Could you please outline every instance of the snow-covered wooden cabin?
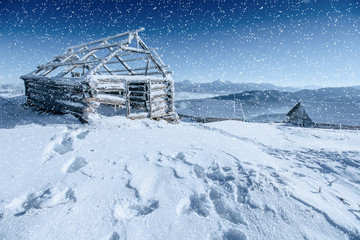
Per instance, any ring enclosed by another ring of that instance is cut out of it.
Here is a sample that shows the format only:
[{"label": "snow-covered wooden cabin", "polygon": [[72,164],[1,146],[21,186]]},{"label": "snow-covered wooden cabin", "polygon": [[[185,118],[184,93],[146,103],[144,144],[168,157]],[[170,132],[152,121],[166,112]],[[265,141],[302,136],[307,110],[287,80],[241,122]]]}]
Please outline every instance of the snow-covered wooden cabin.
[{"label": "snow-covered wooden cabin", "polygon": [[25,93],[29,104],[45,110],[60,113],[71,113],[83,120],[87,119],[88,113],[96,111],[97,107],[101,104],[111,105],[118,108],[123,108],[127,118],[143,118],[147,117],[155,119],[176,115],[174,111],[174,84],[171,76],[172,72],[167,70],[168,66],[164,64],[156,50],[148,47],[139,36],[139,32],[145,30],[142,28],[137,30],[127,32],[70,47],[66,49],[65,53],[54,57],[51,61],[43,65],[39,65],[36,70],[26,75],[21,76],[25,84]]},{"label": "snow-covered wooden cabin", "polygon": [[286,117],[286,122],[291,123],[305,127],[315,126],[314,125],[314,123],[308,115],[305,110],[305,109],[299,101],[287,114]]}]

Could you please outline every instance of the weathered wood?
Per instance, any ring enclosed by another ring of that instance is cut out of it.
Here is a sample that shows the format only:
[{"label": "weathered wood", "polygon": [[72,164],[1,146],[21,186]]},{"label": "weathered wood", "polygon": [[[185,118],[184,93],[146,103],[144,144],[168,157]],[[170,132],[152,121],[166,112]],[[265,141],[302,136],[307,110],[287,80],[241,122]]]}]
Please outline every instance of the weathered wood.
[{"label": "weathered wood", "polygon": [[165,110],[165,111],[169,109],[168,105],[166,104],[164,105],[160,105],[156,107],[155,106],[152,110],[152,113],[156,114],[156,113],[160,111]]},{"label": "weathered wood", "polygon": [[130,101],[130,105],[131,107],[140,108],[146,108],[147,106],[146,102],[143,101],[143,102]]},{"label": "weathered wood", "polygon": [[[71,65],[76,65],[81,66],[83,65],[96,63],[101,61],[101,59],[93,59],[95,60],[82,61],[78,60],[74,61],[72,60],[60,62],[56,62],[43,65],[39,65],[38,67],[41,68],[55,67]],[[73,57],[74,56],[70,56],[69,58]]]},{"label": "weathered wood", "polygon": [[86,43],[81,44],[70,47],[67,48],[67,51],[73,50],[74,49],[79,48],[90,45],[102,42],[107,41],[118,38],[134,33],[136,33],[145,30],[144,28],[140,28],[134,31],[128,31],[123,33],[117,34],[116,35],[103,38]]},{"label": "weathered wood", "polygon": [[129,85],[130,84],[126,83],[126,91],[127,89],[126,93],[127,91],[126,98],[126,103],[127,109],[126,113],[127,112],[126,116],[128,117],[130,114],[130,100],[129,89]]},{"label": "weathered wood", "polygon": [[112,52],[110,52],[107,56],[103,58],[99,64],[94,67],[85,74],[85,76],[93,75],[94,74],[108,61],[115,56],[118,52],[122,51],[122,47],[118,48]]},{"label": "weathered wood", "polygon": [[130,95],[133,96],[143,96],[147,95],[147,92],[145,91],[136,91],[130,90]]},{"label": "weathered wood", "polygon": [[169,87],[167,91],[169,95],[168,96],[168,102],[170,107],[169,112],[173,112],[175,111],[174,106],[174,81],[171,79],[168,84],[169,84]]},{"label": "weathered wood", "polygon": [[[131,69],[132,72],[137,71],[146,70],[153,69],[157,69],[157,67],[151,67],[145,68],[147,67],[143,67],[139,68],[135,68]],[[116,73],[121,72],[126,72],[130,70],[125,69],[127,70],[113,70],[112,72]],[[166,65],[165,64],[164,68],[168,68],[170,66]],[[101,73],[106,71],[99,71]]]},{"label": "weathered wood", "polygon": [[[131,74],[133,74],[133,71],[127,63],[123,61],[123,59],[117,54],[116,53],[115,58],[125,67],[126,71],[127,71]],[[111,47],[107,48],[111,51],[113,51],[113,48]]]},{"label": "weathered wood", "polygon": [[113,96],[109,94],[99,94],[95,97],[85,99],[85,101],[90,102],[97,102],[109,105],[124,106],[126,105],[126,99],[122,97],[118,96],[120,97]]},{"label": "weathered wood", "polygon": [[149,50],[145,50],[131,47],[121,46],[121,48],[123,51],[127,51],[135,53],[150,54],[150,51]]},{"label": "weathered wood", "polygon": [[156,111],[155,113],[154,110],[151,114],[151,118],[160,118],[169,114],[167,112],[166,110],[159,110],[161,111]]},{"label": "weathered wood", "polygon": [[[145,75],[145,73],[146,72],[142,72],[140,73],[134,73],[133,75],[137,76],[139,75],[143,75],[147,76],[148,75],[163,75],[163,73],[161,72],[149,72]],[[165,74],[171,74],[174,72],[170,71],[165,71]]]},{"label": "weathered wood", "polygon": [[147,86],[145,85],[141,85],[137,86],[133,85],[130,87],[129,86],[129,91],[134,92],[138,92],[136,91],[142,92],[146,92],[147,90]]},{"label": "weathered wood", "polygon": [[84,83],[87,84],[82,78],[61,78],[53,77],[39,76],[35,76],[23,75],[25,76],[21,76],[20,78],[26,81],[31,82],[43,84],[50,84],[61,85],[74,86],[84,84]]},{"label": "weathered wood", "polygon": [[117,84],[108,84],[100,83],[96,88],[97,90],[102,91],[125,91],[125,88],[123,83]]},{"label": "weathered wood", "polygon": [[[46,71],[41,74],[43,76],[47,76],[49,74],[57,68],[57,66],[48,66],[52,64],[48,64],[44,66],[45,70]],[[61,60],[60,59],[60,63],[63,63],[67,61],[72,58],[80,59],[79,58],[76,54],[75,54],[73,54],[69,56]],[[56,62],[56,59],[54,59],[53,62]],[[40,67],[41,69],[41,66]]]},{"label": "weathered wood", "polygon": [[[138,35],[137,30],[124,33],[68,48],[66,53],[56,57],[48,63],[40,66],[36,71],[21,77],[24,81],[26,94],[30,103],[47,110],[63,113],[72,113],[80,117],[85,116],[87,112],[100,104],[119,106],[126,106],[126,116],[133,116],[132,109],[145,109],[143,115],[150,115],[153,119],[173,113],[174,96],[173,81],[170,75],[173,72],[165,70],[168,66],[163,63],[155,50],[148,47]],[[46,77],[46,75],[59,67],[65,68],[56,77]],[[127,62],[139,61],[134,67],[130,67]],[[131,45],[132,39],[136,39],[137,46]],[[104,57],[107,48],[110,52]],[[73,70],[81,68],[81,72]]]},{"label": "weathered wood", "polygon": [[155,91],[151,93],[151,99],[159,98],[164,97],[168,97],[169,94],[167,92],[163,91],[156,91],[155,93]]},{"label": "weathered wood", "polygon": [[[74,65],[64,70],[60,73],[57,75],[55,76],[58,77],[63,77],[69,73],[71,71],[77,67],[78,66]],[[91,55],[97,51],[95,50],[93,50],[89,52],[78,60],[81,61],[85,60],[91,56],[93,56]]]},{"label": "weathered wood", "polygon": [[74,94],[64,93],[60,95],[61,94],[56,94],[56,92],[46,91],[41,91],[37,89],[29,88],[28,90],[28,94],[42,95],[46,96],[50,99],[58,99],[65,100],[80,101],[84,98],[83,95]]},{"label": "weathered wood", "polygon": [[90,90],[81,86],[82,85],[71,87],[64,85],[49,84],[45,84],[41,85],[34,82],[28,82],[28,87],[31,88],[46,91],[53,91],[61,93],[62,92],[69,92],[81,94],[85,92],[86,90]]},{"label": "weathered wood", "polygon": [[128,118],[133,120],[138,119],[142,119],[147,118],[149,114],[147,113],[133,113],[135,114],[130,114],[129,113]]},{"label": "weathered wood", "polygon": [[152,107],[154,108],[160,105],[168,105],[168,100],[164,100],[160,101],[155,101],[154,103],[154,100],[151,104]]},{"label": "weathered wood", "polygon": [[86,105],[78,103],[78,105],[69,104],[72,102],[68,102],[64,100],[58,100],[46,98],[45,96],[38,96],[30,94],[28,99],[30,103],[32,103],[42,109],[52,111],[58,112],[62,113],[75,112],[82,114],[86,112],[89,107],[90,106]]},{"label": "weathered wood", "polygon": [[165,84],[151,84],[150,87],[152,91],[161,90],[165,90],[169,88],[170,87]]}]

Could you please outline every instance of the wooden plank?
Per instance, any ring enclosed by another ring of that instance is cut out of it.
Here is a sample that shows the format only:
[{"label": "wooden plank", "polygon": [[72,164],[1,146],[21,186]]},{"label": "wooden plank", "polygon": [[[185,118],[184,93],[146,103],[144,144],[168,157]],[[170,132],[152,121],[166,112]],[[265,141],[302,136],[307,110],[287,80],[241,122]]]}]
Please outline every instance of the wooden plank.
[{"label": "wooden plank", "polygon": [[103,91],[125,91],[125,88],[123,84],[122,83],[120,84],[101,84],[103,83],[99,84],[96,88],[96,90]]},{"label": "wooden plank", "polygon": [[56,93],[58,92],[48,91],[46,92],[38,90],[38,89],[29,88],[28,90],[28,94],[33,94],[41,96],[45,96],[49,98],[50,99],[56,99],[69,100],[78,101],[82,101],[83,97],[82,95],[75,95],[67,93],[59,94]]},{"label": "wooden plank", "polygon": [[129,91],[133,92],[131,91],[137,91],[146,92],[147,88],[146,90],[147,87],[143,85],[135,86],[137,85],[133,85],[129,87]]},{"label": "wooden plank", "polygon": [[34,89],[46,91],[52,91],[60,93],[65,92],[69,92],[81,94],[85,92],[87,89],[80,85],[78,86],[64,85],[48,84],[39,84],[32,82],[27,82],[27,86]]},{"label": "wooden plank", "polygon": [[59,86],[70,86],[72,87],[81,86],[85,87],[86,85],[89,87],[90,87],[88,83],[86,82],[81,78],[62,78],[54,77],[36,76],[32,76],[24,75],[26,76],[21,76],[20,78],[28,82],[32,82],[38,84],[51,84]]},{"label": "wooden plank", "polygon": [[165,105],[160,105],[152,109],[152,112],[156,114],[156,112],[159,112],[160,111],[169,109],[167,104]]},{"label": "wooden plank", "polygon": [[[150,69],[157,69],[157,67],[153,67],[145,68],[147,67],[142,67],[140,68],[134,68],[130,70],[132,71],[138,71]],[[118,73],[130,71],[126,69],[127,70],[114,70],[111,72]],[[170,66],[166,65],[165,64],[164,68],[168,68]],[[98,71],[102,73],[106,71]],[[144,75],[146,75],[145,73]]]},{"label": "wooden plank", "polygon": [[121,48],[123,51],[127,51],[135,53],[150,54],[150,51],[148,50],[139,49],[131,47],[121,46]]},{"label": "wooden plank", "polygon": [[37,66],[39,67],[43,67],[43,68],[64,66],[72,65],[76,65],[80,66],[83,65],[96,63],[101,61],[101,59],[93,59],[95,60],[81,61],[77,60],[75,61],[69,60],[71,61],[57,62],[56,62],[48,64]]},{"label": "wooden plank", "polygon": [[130,96],[143,96],[147,94],[147,92],[143,91],[138,91],[130,90]]},{"label": "wooden plank", "polygon": [[90,106],[86,105],[76,102],[76,104],[71,104],[75,102],[62,100],[50,99],[43,96],[38,96],[30,94],[28,98],[29,102],[33,102],[34,104],[35,105],[39,107],[50,111],[54,111],[58,112],[67,113],[68,111],[80,113],[81,114],[85,112],[89,107]]},{"label": "wooden plank", "polygon": [[150,97],[153,99],[161,97],[167,97],[168,95],[168,93],[163,91],[159,91],[155,92],[152,92],[152,95]]},{"label": "wooden plank", "polygon": [[145,95],[143,96],[135,96],[129,95],[130,101],[146,101],[147,100]]},{"label": "wooden plank", "polygon": [[164,90],[168,88],[169,86],[165,84],[151,84],[150,87],[152,91],[159,90]]},{"label": "wooden plank", "polygon": [[146,102],[142,101],[144,102],[140,102],[130,101],[130,106],[136,108],[146,108]]},{"label": "wooden plank", "polygon": [[88,98],[85,99],[85,101],[90,102],[97,102],[110,105],[123,106],[127,105],[126,104],[126,99],[124,98],[119,97],[107,96],[105,96],[110,94],[98,94],[96,97]]},{"label": "wooden plank", "polygon": [[168,115],[168,113],[164,110],[159,110],[161,111],[153,112],[152,111],[151,116],[152,120],[154,118],[158,118]]},{"label": "wooden plank", "polygon": [[168,105],[168,101],[167,100],[163,100],[161,101],[153,101],[151,105],[152,105],[153,108],[158,106],[161,105],[165,105],[163,104]]},{"label": "wooden plank", "polygon": [[[163,77],[163,73],[161,72],[148,72],[146,75],[146,76],[149,75],[162,75]],[[143,75],[145,76],[145,72],[140,72],[142,73],[134,73],[133,75],[137,76],[138,75]],[[174,72],[170,71],[165,71],[165,74],[171,74]],[[122,74],[119,74],[120,77]]]},{"label": "wooden plank", "polygon": [[126,94],[127,92],[126,97],[126,105],[127,111],[125,112],[127,112],[126,116],[128,117],[130,114],[130,102],[129,89],[129,85],[130,84],[126,83]]},{"label": "wooden plank", "polygon": [[[44,66],[44,67],[46,71],[41,74],[42,76],[46,76],[56,69],[58,67],[56,66],[48,66],[53,64],[49,64],[48,62],[48,64]],[[79,57],[75,54],[73,54],[71,55],[67,57],[66,57],[59,62],[62,63],[63,63],[67,61],[72,58],[76,58],[79,59]],[[51,68],[47,70],[46,70],[47,68]],[[55,59],[53,62],[54,64]]]},{"label": "wooden plank", "polygon": [[128,118],[133,120],[138,119],[143,119],[148,117],[149,115],[149,114],[145,112],[143,113],[136,113],[130,114],[127,116]]}]

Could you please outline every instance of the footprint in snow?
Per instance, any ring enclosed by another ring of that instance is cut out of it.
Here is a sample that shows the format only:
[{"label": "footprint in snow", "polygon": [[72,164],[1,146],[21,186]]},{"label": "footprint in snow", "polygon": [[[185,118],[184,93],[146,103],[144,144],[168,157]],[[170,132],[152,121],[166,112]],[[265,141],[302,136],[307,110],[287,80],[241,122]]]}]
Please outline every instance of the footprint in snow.
[{"label": "footprint in snow", "polygon": [[87,161],[84,158],[80,157],[71,158],[71,159],[65,163],[62,169],[62,172],[65,173],[71,173],[75,172],[79,170],[85,166],[87,165]]},{"label": "footprint in snow", "polygon": [[149,200],[144,203],[134,202],[126,200],[125,200],[118,202],[115,206],[114,211],[114,215],[117,220],[128,220],[134,217],[140,217],[148,215],[152,213],[157,209],[158,209],[160,204],[158,200]]},{"label": "footprint in snow", "polygon": [[14,214],[15,217],[19,217],[24,215],[31,210],[36,209],[50,208],[56,206],[60,204],[64,204],[70,202],[76,202],[74,191],[70,188],[49,188],[44,190],[37,193],[31,193],[26,196],[25,199],[19,198],[12,201],[8,206],[9,209],[14,209],[17,213]]},{"label": "footprint in snow", "polygon": [[84,131],[76,135],[76,139],[77,138],[82,140],[85,139],[87,135],[88,135],[90,131],[89,130],[85,130],[87,131]]},{"label": "footprint in snow", "polygon": [[224,194],[220,192],[217,189],[213,188],[210,191],[209,196],[211,200],[212,201],[216,212],[219,217],[237,225],[240,224],[247,225],[247,224],[243,219],[240,212],[235,208],[229,206],[226,202],[224,198]]},{"label": "footprint in snow", "polygon": [[73,151],[73,142],[74,142],[72,138],[67,134],[65,134],[61,141],[54,146],[53,150],[58,153],[58,154],[63,155],[71,151]]},{"label": "footprint in snow", "polygon": [[115,231],[109,234],[105,237],[100,240],[119,240],[121,239],[119,234]]},{"label": "footprint in snow", "polygon": [[205,194],[200,194],[194,193],[194,194],[190,196],[189,201],[190,201],[190,205],[189,208],[202,217],[208,217],[210,214],[208,201]]},{"label": "footprint in snow", "polygon": [[223,233],[222,238],[224,240],[247,240],[247,236],[242,232],[238,230],[234,229],[229,229],[229,230]]}]

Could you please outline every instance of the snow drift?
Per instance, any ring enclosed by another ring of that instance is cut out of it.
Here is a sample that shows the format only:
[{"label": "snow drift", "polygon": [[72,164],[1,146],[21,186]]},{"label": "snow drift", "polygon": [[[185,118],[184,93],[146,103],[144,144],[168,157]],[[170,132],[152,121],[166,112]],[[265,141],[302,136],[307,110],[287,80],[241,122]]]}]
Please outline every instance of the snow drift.
[{"label": "snow drift", "polygon": [[[121,117],[98,118],[92,125],[80,125],[72,117],[63,122],[58,120],[59,116],[49,116],[29,110],[22,113],[31,116],[20,122],[13,121],[7,126],[4,119],[0,129],[0,239],[102,239],[106,240],[125,239],[360,239],[360,172],[360,136],[358,131],[306,129],[279,124],[264,124],[227,121],[209,124],[169,124],[163,121],[131,120]],[[3,105],[14,104],[13,99],[9,98],[2,102],[1,114],[5,114]]]}]

